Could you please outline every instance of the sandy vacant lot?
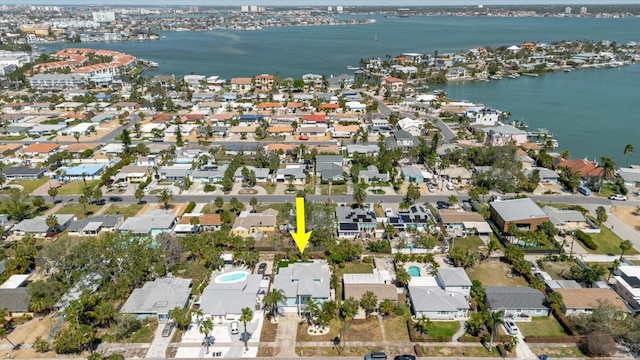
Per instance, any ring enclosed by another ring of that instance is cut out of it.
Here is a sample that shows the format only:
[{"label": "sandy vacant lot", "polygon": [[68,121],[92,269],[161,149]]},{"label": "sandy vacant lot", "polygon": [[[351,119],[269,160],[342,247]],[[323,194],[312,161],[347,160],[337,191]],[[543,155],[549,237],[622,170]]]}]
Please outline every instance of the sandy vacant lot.
[{"label": "sandy vacant lot", "polygon": [[636,215],[636,209],[629,207],[620,207],[616,206],[615,208],[612,208],[612,213],[631,228],[640,233],[640,215]]},{"label": "sandy vacant lot", "polygon": [[[43,318],[37,317],[21,325],[18,325],[7,337],[15,344],[32,344],[38,335],[43,339],[48,339],[49,333],[58,318],[56,317],[47,316]],[[29,358],[52,357],[52,353],[45,354],[41,354],[29,349],[22,349],[17,351],[9,350],[0,350],[0,359],[17,358]],[[5,345],[9,345],[9,342],[5,339],[0,340],[0,344]]]}]

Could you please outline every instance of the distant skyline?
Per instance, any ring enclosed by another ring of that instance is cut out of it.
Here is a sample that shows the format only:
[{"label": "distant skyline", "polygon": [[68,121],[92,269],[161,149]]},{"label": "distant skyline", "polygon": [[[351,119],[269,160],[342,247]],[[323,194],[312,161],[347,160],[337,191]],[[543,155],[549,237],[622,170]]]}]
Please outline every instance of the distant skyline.
[{"label": "distant skyline", "polygon": [[[422,0],[399,0],[391,4],[389,0],[313,0],[302,2],[294,0],[219,0],[215,1],[207,0],[138,0],[134,2],[130,0],[99,0],[89,4],[93,6],[109,5],[114,6],[152,6],[156,5],[165,6],[187,6],[191,5],[202,6],[232,6],[249,5],[272,6],[384,6],[392,7],[405,6],[476,6],[481,4],[486,6],[507,5],[617,5],[640,4],[640,0],[621,0],[612,2],[608,0],[490,0],[432,0],[426,1]],[[41,5],[55,5],[59,6],[70,5],[89,5],[86,0],[0,0],[0,4]]]}]

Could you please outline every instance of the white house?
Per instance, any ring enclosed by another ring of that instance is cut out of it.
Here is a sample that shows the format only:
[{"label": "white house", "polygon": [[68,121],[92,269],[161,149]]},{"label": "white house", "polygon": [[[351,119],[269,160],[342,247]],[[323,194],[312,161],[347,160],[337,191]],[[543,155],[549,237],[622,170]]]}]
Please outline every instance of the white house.
[{"label": "white house", "polygon": [[480,125],[495,126],[499,119],[501,112],[497,110],[484,107],[470,107],[465,111],[465,116],[471,120],[471,124]]}]

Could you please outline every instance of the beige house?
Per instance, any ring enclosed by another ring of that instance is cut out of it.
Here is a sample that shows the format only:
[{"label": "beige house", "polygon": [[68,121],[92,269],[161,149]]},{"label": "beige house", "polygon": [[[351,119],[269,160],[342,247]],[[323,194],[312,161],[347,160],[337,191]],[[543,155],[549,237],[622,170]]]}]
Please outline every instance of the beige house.
[{"label": "beige house", "polygon": [[236,219],[232,227],[231,232],[232,235],[245,237],[265,232],[272,232],[276,230],[276,221],[278,212],[273,209],[268,209],[260,213],[251,213],[248,211],[243,211]]}]

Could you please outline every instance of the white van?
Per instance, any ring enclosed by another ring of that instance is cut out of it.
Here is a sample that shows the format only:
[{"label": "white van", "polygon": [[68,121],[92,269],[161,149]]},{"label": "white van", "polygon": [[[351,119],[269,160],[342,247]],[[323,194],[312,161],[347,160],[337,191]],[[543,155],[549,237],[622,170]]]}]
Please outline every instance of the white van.
[{"label": "white van", "polygon": [[455,190],[454,189],[454,186],[453,185],[449,180],[446,184],[446,188],[451,191]]},{"label": "white van", "polygon": [[231,331],[230,331],[232,335],[239,334],[239,323],[237,321],[233,321],[231,324]]}]

